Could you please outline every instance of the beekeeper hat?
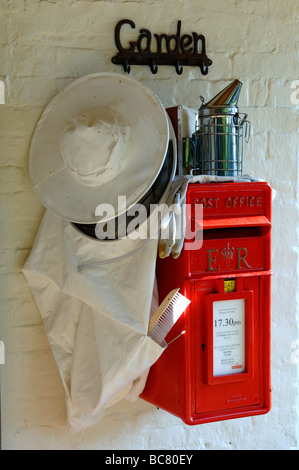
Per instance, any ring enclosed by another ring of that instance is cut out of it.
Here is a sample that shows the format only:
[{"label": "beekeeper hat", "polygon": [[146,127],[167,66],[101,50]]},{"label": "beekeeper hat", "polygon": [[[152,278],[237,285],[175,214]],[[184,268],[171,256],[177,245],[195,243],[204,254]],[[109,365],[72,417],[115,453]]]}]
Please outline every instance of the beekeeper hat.
[{"label": "beekeeper hat", "polygon": [[[47,106],[37,124],[31,143],[29,159],[29,170],[33,188],[44,206],[62,218],[75,223],[88,224],[99,222],[95,212],[99,204],[110,204],[116,217],[126,211],[140,200],[154,182],[163,164],[168,146],[169,130],[166,112],[162,104],[155,94],[143,84],[129,77],[113,73],[96,73],[78,79],[61,91]],[[119,206],[118,196],[124,196],[125,205]]]}]

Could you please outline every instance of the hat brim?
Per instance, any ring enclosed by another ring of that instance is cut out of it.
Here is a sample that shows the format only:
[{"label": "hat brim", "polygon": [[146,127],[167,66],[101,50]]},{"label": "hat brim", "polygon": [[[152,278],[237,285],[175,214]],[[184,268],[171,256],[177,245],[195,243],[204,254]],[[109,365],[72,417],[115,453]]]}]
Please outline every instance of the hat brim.
[{"label": "hat brim", "polygon": [[[44,111],[36,127],[31,143],[29,158],[29,171],[34,190],[45,207],[64,219],[81,224],[97,223],[100,219],[95,214],[97,206],[101,204],[110,204],[116,218],[138,202],[151,186],[159,173],[164,161],[168,147],[169,129],[166,111],[157,96],[143,84],[129,77],[112,73],[97,73],[80,78],[61,91],[49,104]],[[131,129],[130,151],[120,173],[112,180],[97,186],[88,186],[75,179],[66,167],[61,154],[59,140],[62,132],[73,118],[88,110],[95,111],[105,107],[115,110],[122,115],[126,123]],[[125,196],[126,204],[119,207],[118,196]]]}]

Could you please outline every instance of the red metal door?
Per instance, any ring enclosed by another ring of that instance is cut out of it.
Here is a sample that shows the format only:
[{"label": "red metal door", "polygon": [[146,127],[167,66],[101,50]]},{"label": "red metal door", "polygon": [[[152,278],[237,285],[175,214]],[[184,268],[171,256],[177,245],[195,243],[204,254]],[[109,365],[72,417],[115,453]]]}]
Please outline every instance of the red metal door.
[{"label": "red metal door", "polygon": [[[196,345],[195,367],[196,383],[195,409],[197,414],[223,410],[224,415],[227,409],[256,405],[260,404],[259,388],[260,384],[259,363],[259,277],[253,277],[241,278],[236,279],[236,291],[227,293],[223,289],[224,279],[217,280],[199,281],[195,282],[195,293],[194,312],[196,328],[194,338]],[[221,302],[223,314],[215,318],[215,304]],[[218,351],[221,356],[217,373],[215,369],[214,356]],[[236,363],[236,354],[243,349],[244,363]],[[240,303],[244,314],[239,316],[242,312],[238,311]],[[221,362],[224,362],[223,373],[221,371]]]}]

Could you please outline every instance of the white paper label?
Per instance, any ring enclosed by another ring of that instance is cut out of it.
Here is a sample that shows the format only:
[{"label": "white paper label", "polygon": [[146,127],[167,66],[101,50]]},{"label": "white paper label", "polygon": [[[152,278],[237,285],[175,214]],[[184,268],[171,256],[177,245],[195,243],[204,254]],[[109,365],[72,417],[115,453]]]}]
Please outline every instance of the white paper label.
[{"label": "white paper label", "polygon": [[213,375],[217,376],[240,373],[245,371],[245,299],[236,299],[232,300],[218,301],[213,302]]}]

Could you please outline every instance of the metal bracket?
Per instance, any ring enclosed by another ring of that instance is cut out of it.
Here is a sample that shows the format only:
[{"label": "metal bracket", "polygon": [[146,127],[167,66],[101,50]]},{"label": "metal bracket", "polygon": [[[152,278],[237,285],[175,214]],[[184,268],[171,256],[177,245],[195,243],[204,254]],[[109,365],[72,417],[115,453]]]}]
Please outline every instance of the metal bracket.
[{"label": "metal bracket", "polygon": [[[129,20],[122,20],[116,25],[115,32],[115,43],[119,51],[119,53],[111,59],[112,63],[123,66],[125,73],[131,73],[131,65],[138,65],[149,66],[152,73],[155,74],[158,72],[158,66],[163,65],[174,66],[177,74],[180,75],[183,73],[183,66],[199,66],[202,74],[207,75],[209,66],[212,65],[212,61],[206,56],[205,37],[196,33],[181,35],[181,21],[177,21],[177,31],[175,35],[157,34],[153,35],[156,41],[156,52],[151,52],[152,33],[146,29],[141,29],[139,37],[137,41],[129,41],[130,48],[123,48],[120,38],[120,33],[123,25],[128,24],[132,29],[136,29],[133,21]],[[162,52],[162,44],[164,41],[166,48],[166,52]],[[197,52],[199,41],[201,45],[201,53]],[[175,47],[170,45],[175,41]]]}]

